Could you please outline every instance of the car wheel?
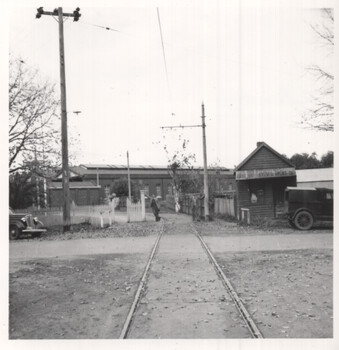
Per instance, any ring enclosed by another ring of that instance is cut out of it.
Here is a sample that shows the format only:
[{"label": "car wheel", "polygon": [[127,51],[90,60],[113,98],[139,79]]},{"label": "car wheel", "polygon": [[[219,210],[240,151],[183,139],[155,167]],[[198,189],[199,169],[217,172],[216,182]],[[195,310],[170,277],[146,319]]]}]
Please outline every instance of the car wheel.
[{"label": "car wheel", "polygon": [[294,223],[297,229],[302,230],[310,230],[313,225],[313,221],[314,223],[313,217],[311,213],[307,211],[301,211],[297,213],[294,219]]},{"label": "car wheel", "polygon": [[20,235],[20,229],[16,226],[15,225],[11,225],[9,229],[9,239],[12,240],[18,239]]}]

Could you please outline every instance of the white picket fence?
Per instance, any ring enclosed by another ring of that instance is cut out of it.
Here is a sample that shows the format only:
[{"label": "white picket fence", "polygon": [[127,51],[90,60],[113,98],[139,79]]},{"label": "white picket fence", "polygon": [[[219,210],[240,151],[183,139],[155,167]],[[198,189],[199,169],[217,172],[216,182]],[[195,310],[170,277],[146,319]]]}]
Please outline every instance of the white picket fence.
[{"label": "white picket fence", "polygon": [[[144,221],[146,220],[145,207],[145,198],[142,190],[141,199],[138,203],[131,203],[127,198],[127,212],[121,212],[115,209],[119,203],[119,198],[113,199],[110,204],[90,206],[76,206],[73,202],[70,209],[70,220],[71,225],[83,223],[90,223],[92,226],[99,227],[111,226],[113,222],[121,222]],[[36,210],[32,208],[27,210],[19,210],[16,212],[25,213],[29,213],[41,220],[46,227],[63,225],[63,213],[62,208],[56,208]]]},{"label": "white picket fence", "polygon": [[141,191],[141,200],[136,203],[132,203],[128,197],[126,201],[127,213],[127,222],[136,221],[144,221],[146,220],[145,201],[144,191]]},{"label": "white picket fence", "polygon": [[[83,223],[89,223],[95,227],[99,227],[110,226],[114,222],[126,222],[126,212],[117,212],[112,206],[108,205],[84,206],[79,206],[71,205],[70,216],[70,221],[71,225]],[[63,225],[63,213],[62,208],[52,208],[54,209],[28,211],[18,210],[18,212],[25,212],[30,213],[34,216],[38,217],[42,221],[46,227],[61,225]]]}]

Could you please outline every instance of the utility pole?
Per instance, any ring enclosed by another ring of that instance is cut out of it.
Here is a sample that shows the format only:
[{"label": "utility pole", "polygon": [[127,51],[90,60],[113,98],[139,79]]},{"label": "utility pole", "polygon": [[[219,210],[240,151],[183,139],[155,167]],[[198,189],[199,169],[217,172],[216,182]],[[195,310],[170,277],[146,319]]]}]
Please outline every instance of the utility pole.
[{"label": "utility pole", "polygon": [[208,180],[207,161],[206,140],[206,133],[205,128],[206,130],[205,117],[205,113],[204,104],[202,104],[202,117],[201,115],[202,121],[202,126],[203,146],[203,150],[204,170],[204,202],[205,220],[209,221],[210,220],[209,207],[209,199]]},{"label": "utility pole", "polygon": [[[40,210],[40,192],[39,183],[38,168],[37,151],[37,147],[35,142],[34,149],[34,166],[36,186],[36,197],[37,209]],[[35,140],[37,139],[37,135],[35,132],[34,136]]]},{"label": "utility pole", "polygon": [[200,125],[189,125],[181,126],[183,125],[173,126],[165,126],[160,128],[165,129],[187,128],[189,128],[202,127],[203,145],[203,150],[204,172],[204,210],[205,220],[208,221],[210,220],[209,207],[209,200],[208,181],[207,160],[206,134],[205,113],[204,105],[202,102],[202,124]]},{"label": "utility pole", "polygon": [[62,174],[63,196],[63,232],[69,231],[70,227],[70,201],[69,178],[68,149],[67,122],[66,93],[65,63],[64,42],[63,17],[73,17],[74,21],[78,21],[81,15],[79,12],[81,8],[77,8],[73,13],[63,13],[62,7],[59,7],[52,12],[43,10],[43,6],[37,9],[36,18],[40,18],[43,15],[58,16],[59,28],[59,44],[60,66],[60,77],[61,99],[61,126],[62,148]]},{"label": "utility pole", "polygon": [[129,199],[131,203],[131,185],[130,174],[129,159],[129,153],[127,150],[127,165],[128,181],[128,187]]},{"label": "utility pole", "polygon": [[[43,177],[43,185],[44,207],[47,208],[47,185],[46,176],[46,172],[45,170]],[[44,167],[45,165],[45,149],[44,145],[45,141],[44,136],[44,131],[42,119],[42,115],[41,118],[41,122],[42,140],[42,163]]]}]

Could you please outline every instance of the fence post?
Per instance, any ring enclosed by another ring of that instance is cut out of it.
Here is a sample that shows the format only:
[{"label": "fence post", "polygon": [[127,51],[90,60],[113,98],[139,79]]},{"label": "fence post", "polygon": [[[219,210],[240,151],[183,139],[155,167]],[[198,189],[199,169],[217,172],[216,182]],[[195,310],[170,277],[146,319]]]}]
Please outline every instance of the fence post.
[{"label": "fence post", "polygon": [[141,190],[140,193],[141,206],[142,212],[142,221],[146,221],[145,204],[145,191],[143,190]]},{"label": "fence post", "polygon": [[245,221],[245,212],[246,214],[246,219],[248,226],[250,223],[250,210],[247,208],[241,208],[241,221]]},{"label": "fence post", "polygon": [[128,197],[127,199],[126,197],[126,203],[127,219],[128,224],[130,221],[130,204],[131,204]]},{"label": "fence post", "polygon": [[109,205],[109,211],[108,209],[109,215],[109,226],[113,225],[112,224],[112,210],[113,206],[112,204],[114,203],[110,202]]},{"label": "fence post", "polygon": [[102,229],[104,225],[103,224],[103,213],[104,212],[100,211],[100,225]]},{"label": "fence post", "polygon": [[114,200],[113,198],[112,204],[113,202],[112,214],[113,212],[112,218],[113,216],[113,222],[115,222],[115,209],[119,202],[119,199],[115,198]]},{"label": "fence post", "polygon": [[71,212],[72,216],[71,219],[71,223],[74,224],[75,210],[75,204],[74,199],[71,204],[71,210],[72,208]]}]

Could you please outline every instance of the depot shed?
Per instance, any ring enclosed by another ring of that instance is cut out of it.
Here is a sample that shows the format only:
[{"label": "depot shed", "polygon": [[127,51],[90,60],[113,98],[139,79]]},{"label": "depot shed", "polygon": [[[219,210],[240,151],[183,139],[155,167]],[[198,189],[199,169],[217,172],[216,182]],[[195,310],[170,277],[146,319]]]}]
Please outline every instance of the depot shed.
[{"label": "depot shed", "polygon": [[235,177],[237,185],[237,213],[238,219],[244,218],[249,216],[251,221],[260,218],[274,218],[283,213],[284,201],[284,191],[287,186],[296,186],[296,173],[294,165],[264,142],[257,142],[257,148],[235,168]]},{"label": "depot shed", "polygon": [[[75,205],[96,205],[100,204],[99,192],[101,187],[95,184],[91,181],[70,181],[69,184],[71,202],[74,202]],[[62,184],[59,180],[59,182],[52,182],[48,184],[48,199],[50,207],[62,207],[63,203],[63,197]]]}]

